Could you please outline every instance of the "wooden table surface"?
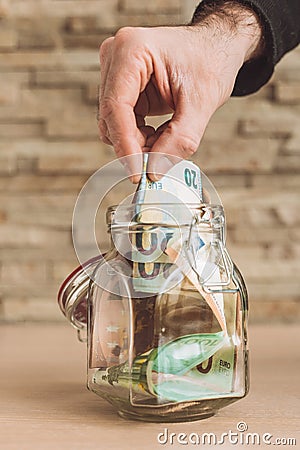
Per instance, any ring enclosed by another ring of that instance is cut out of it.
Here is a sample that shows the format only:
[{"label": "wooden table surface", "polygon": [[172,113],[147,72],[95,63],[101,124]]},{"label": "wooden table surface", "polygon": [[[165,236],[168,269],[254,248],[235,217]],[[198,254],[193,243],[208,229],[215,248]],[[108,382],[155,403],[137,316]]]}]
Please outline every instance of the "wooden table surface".
[{"label": "wooden table surface", "polygon": [[[129,421],[120,418],[109,404],[85,388],[86,366],[85,345],[77,342],[75,331],[67,324],[39,324],[2,325],[0,329],[1,354],[0,387],[0,448],[4,450],[36,450],[50,449],[57,450],[76,450],[103,449],[142,450],[164,448],[176,449],[213,447],[189,443],[185,445],[180,443],[180,439],[187,442],[193,432],[199,435],[205,432],[215,433],[219,439],[221,434],[229,431],[236,432],[238,422],[246,422],[249,432],[258,433],[261,440],[264,433],[273,434],[269,441],[273,443],[278,438],[297,438],[297,445],[284,445],[284,448],[300,448],[299,393],[299,327],[295,325],[258,325],[250,327],[251,369],[251,390],[248,397],[222,410],[214,417],[205,420],[188,423],[174,424],[145,423]],[[227,441],[219,448],[270,448],[268,444],[254,445],[231,444]],[[168,432],[168,440],[165,445],[163,436],[158,443],[158,433]],[[176,433],[172,443],[169,433]],[[182,436],[178,438],[178,433],[185,433],[187,437]]]}]

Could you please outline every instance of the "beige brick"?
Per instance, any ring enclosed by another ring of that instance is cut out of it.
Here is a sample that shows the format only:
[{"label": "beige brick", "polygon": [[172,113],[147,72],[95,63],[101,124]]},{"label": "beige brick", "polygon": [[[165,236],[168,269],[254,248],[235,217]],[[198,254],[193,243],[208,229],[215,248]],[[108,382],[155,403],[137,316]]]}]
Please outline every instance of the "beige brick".
[{"label": "beige brick", "polygon": [[120,14],[113,14],[109,9],[105,8],[100,13],[92,15],[71,16],[66,18],[64,22],[64,31],[70,34],[76,35],[97,34],[102,34],[108,32],[112,32],[120,27]]},{"label": "beige brick", "polygon": [[87,105],[82,102],[82,93],[80,89],[51,89],[51,91],[47,89],[36,89],[31,91],[24,91],[23,101],[25,110],[27,109],[27,116],[47,118],[46,123],[46,133],[51,137],[90,137],[97,138],[98,131],[94,111]]},{"label": "beige brick", "polygon": [[7,105],[16,103],[18,91],[16,87],[11,83],[5,83],[5,85],[3,84],[0,85],[0,107],[3,105]]},{"label": "beige brick", "polygon": [[182,20],[188,22],[190,21],[192,17],[196,7],[199,3],[199,1],[197,0],[183,0],[185,1],[181,1],[181,14]]},{"label": "beige brick", "polygon": [[96,110],[98,106],[99,90],[99,83],[100,85],[99,79],[97,83],[87,85],[87,86],[84,90],[84,100],[88,103],[94,105],[96,108]]},{"label": "beige brick", "polygon": [[71,233],[68,231],[63,231],[51,230],[44,228],[31,225],[4,224],[0,224],[0,248],[43,248],[47,249],[49,247],[69,247],[71,240]]},{"label": "beige brick", "polygon": [[234,242],[231,241],[230,237],[228,238],[226,246],[232,259],[241,271],[244,272],[244,270],[249,264],[254,265],[259,260],[265,258],[265,251],[263,247],[259,245],[244,245],[240,244],[238,245]]},{"label": "beige brick", "polygon": [[83,143],[77,143],[73,145],[68,143],[68,145],[60,145],[61,150],[50,152],[46,152],[40,155],[38,163],[38,171],[41,173],[48,173],[93,173],[104,164],[114,160],[115,158],[111,150],[109,149],[105,150],[104,146],[99,143],[90,143],[86,145]]},{"label": "beige brick", "polygon": [[103,165],[115,160],[115,155],[111,147],[101,143],[100,141],[96,142],[89,141],[67,142],[49,142],[38,139],[34,140],[28,140],[21,141],[0,142],[0,154],[2,158],[20,158],[27,159],[38,158],[38,170],[44,173],[55,174],[70,174],[70,172],[80,173],[84,174],[88,172],[94,172]]},{"label": "beige brick", "polygon": [[275,86],[274,93],[276,101],[280,103],[289,104],[296,104],[300,103],[300,82],[278,82]]},{"label": "beige brick", "polygon": [[[260,97],[256,98],[257,97],[232,97],[221,107],[216,111],[213,117],[218,121],[223,122],[236,122],[240,120],[253,119],[257,119],[258,116],[262,118],[269,117],[273,117],[275,113],[274,110],[274,104],[268,100]],[[289,107],[281,105],[282,110],[289,115]]]},{"label": "beige brick", "polygon": [[10,0],[0,0],[0,19],[3,19],[8,17],[10,12]]},{"label": "beige brick", "polygon": [[42,20],[39,18],[36,20],[32,20],[34,18],[22,19],[17,22],[16,27],[18,34],[18,49],[26,49],[30,48],[35,49],[51,49],[57,46],[60,42],[58,32],[58,28],[60,24],[55,21],[47,19],[48,20]]},{"label": "beige brick", "polygon": [[217,191],[220,190],[220,194],[222,193],[221,189],[225,188],[229,188],[233,187],[238,188],[245,188],[248,183],[248,175],[240,174],[231,174],[231,177],[226,174],[215,174],[211,173],[209,177],[210,180],[217,190]]},{"label": "beige brick", "polygon": [[58,229],[69,229],[72,222],[73,209],[75,205],[76,195],[69,195],[58,193],[57,195],[53,194],[35,195],[27,195],[23,197],[15,194],[0,194],[0,203],[6,212],[8,222],[19,225],[21,227],[23,225],[41,225]]},{"label": "beige brick", "polygon": [[7,214],[5,210],[0,207],[0,223],[3,223],[7,221]]},{"label": "beige brick", "polygon": [[16,105],[19,100],[21,87],[26,85],[29,81],[29,73],[27,72],[13,73],[15,72],[4,72],[0,74],[0,106],[12,105]]},{"label": "beige brick", "polygon": [[252,96],[248,98],[249,103],[252,103],[257,102],[261,100],[273,101],[274,97],[274,84],[271,77],[271,79],[267,84],[263,86],[256,92],[250,95]]},{"label": "beige brick", "polygon": [[272,260],[268,260],[264,258],[265,259],[256,259],[253,264],[244,264],[240,266],[245,276],[246,280],[250,281],[261,282],[265,282],[269,281],[270,283],[274,280],[283,282],[288,283],[291,281],[295,280],[295,275],[299,273],[300,267],[300,263],[298,259],[293,259],[291,260],[282,258],[277,260],[273,258]]},{"label": "beige brick", "polygon": [[18,72],[10,71],[4,71],[0,73],[0,78],[1,84],[10,83],[17,85],[23,86],[28,84],[30,79],[30,74],[26,71],[16,71]]},{"label": "beige brick", "polygon": [[21,69],[34,68],[42,69],[49,68],[54,68],[55,70],[63,68],[73,68],[95,69],[95,70],[99,68],[99,62],[98,53],[93,50],[87,50],[83,51],[77,50],[64,51],[57,49],[56,51],[50,52],[35,52],[29,51],[0,53],[0,69],[3,70]]},{"label": "beige brick", "polygon": [[259,138],[247,139],[237,138],[233,140],[227,140],[209,141],[204,139],[201,146],[201,150],[196,153],[194,160],[201,167],[204,172],[220,173],[225,172],[233,173],[238,172],[249,172],[270,171],[273,169],[276,155],[278,151],[279,143],[277,140]]},{"label": "beige brick", "polygon": [[210,141],[215,141],[216,137],[221,138],[225,140],[230,140],[228,139],[235,140],[236,138],[236,134],[238,126],[238,123],[230,117],[225,120],[220,120],[217,115],[213,116],[206,129],[204,135],[204,139]]},{"label": "beige brick", "polygon": [[[1,261],[6,262],[11,262],[18,261],[24,263],[26,263],[33,260],[37,262],[41,261],[43,263],[46,261],[49,267],[59,262],[69,261],[73,262],[76,257],[72,242],[70,240],[68,245],[61,247],[63,246],[52,245],[52,247],[47,247],[46,249],[42,247],[32,247],[26,246],[22,248],[15,247],[1,249]],[[31,286],[32,290],[35,286]]]},{"label": "beige brick", "polygon": [[0,152],[0,175],[11,175],[15,173],[16,169],[16,158],[13,157],[13,155],[2,156]]},{"label": "beige brick", "polygon": [[165,11],[180,11],[180,0],[163,0],[165,1],[157,0],[152,0],[152,3],[145,0],[121,0],[121,8],[127,12],[141,12],[144,14],[151,12],[159,13]]},{"label": "beige brick", "polygon": [[27,173],[31,173],[36,171],[37,163],[37,158],[33,157],[25,158],[17,156],[17,172],[20,173],[26,174]]},{"label": "beige brick", "polygon": [[300,231],[299,227],[297,228],[296,228],[292,230],[290,236],[291,234],[291,239],[293,243],[295,241],[300,242]]},{"label": "beige brick", "polygon": [[15,261],[3,262],[1,266],[1,276],[2,284],[8,285],[19,286],[24,286],[25,284],[38,283],[40,284],[47,281],[47,270],[46,263],[41,261],[37,262],[29,260],[21,263],[17,260]]},{"label": "beige brick", "polygon": [[38,2],[35,0],[26,0],[26,3],[22,0],[14,0],[14,6],[11,11],[12,17],[25,18],[34,18],[38,17],[57,18],[90,16],[98,16],[102,15],[103,19],[103,23],[107,24],[107,26],[114,26],[116,22],[118,0],[47,0]]},{"label": "beige brick", "polygon": [[129,26],[133,27],[160,26],[166,26],[182,24],[183,21],[179,12],[174,13],[173,12],[167,13],[160,13],[158,14],[154,12],[145,14],[140,13],[136,12],[133,14],[121,14],[119,17],[119,27],[124,27]]},{"label": "beige brick", "polygon": [[104,34],[103,32],[101,34],[97,34],[75,35],[69,35],[67,34],[62,37],[64,47],[69,48],[89,48],[94,49],[97,53],[100,46],[104,40],[112,36],[112,33],[108,33]]},{"label": "beige brick", "polygon": [[[25,121],[39,121],[45,119],[47,116],[55,113],[55,104],[57,109],[61,109],[58,101],[62,90],[57,89],[53,91],[53,95],[51,98],[52,91],[46,90],[39,90],[23,89],[20,94],[19,103],[15,105],[0,108],[0,120],[7,120],[7,118],[14,118],[14,120]],[[71,98],[75,99],[76,95],[79,103],[80,95],[79,89],[75,89],[70,92],[70,90],[65,90],[64,95],[70,105]],[[48,109],[47,98],[49,99],[49,107]]]},{"label": "beige brick", "polygon": [[246,279],[248,290],[249,290],[250,308],[251,309],[250,313],[252,313],[252,307],[256,302],[258,305],[262,305],[266,302],[272,301],[281,304],[284,308],[285,302],[299,300],[299,282],[295,279],[286,283],[273,279],[271,283],[269,282],[256,282],[252,281],[248,283]]},{"label": "beige brick", "polygon": [[10,26],[6,26],[2,24],[1,23],[0,34],[0,50],[7,49],[11,49],[16,47],[17,45],[17,34],[15,30],[12,25]]},{"label": "beige brick", "polygon": [[17,97],[17,93],[13,86],[0,86],[0,106],[9,104],[14,103]]},{"label": "beige brick", "polygon": [[3,208],[1,204],[0,207],[0,224],[2,224],[6,222],[7,222],[7,214],[4,207]]},{"label": "beige brick", "polygon": [[2,283],[0,289],[1,297],[4,299],[32,298],[33,299],[44,298],[46,297],[50,299],[51,297],[56,303],[57,295],[60,285],[60,283],[55,281],[46,281],[40,282],[36,279],[35,282],[30,284],[26,283],[21,286],[14,284],[14,288],[12,290],[12,284],[8,283]]},{"label": "beige brick", "polygon": [[265,246],[269,246],[276,242],[282,244],[286,243],[290,239],[292,234],[296,230],[289,231],[283,230],[282,227],[278,228],[262,227],[254,229],[243,227],[231,230],[231,236],[235,243],[247,245],[252,244]]},{"label": "beige brick", "polygon": [[73,261],[53,261],[51,267],[51,277],[56,281],[62,283],[73,270],[80,265],[80,264],[75,256]]},{"label": "beige brick", "polygon": [[293,155],[299,155],[300,153],[300,134],[298,130],[285,144],[283,148],[283,152],[286,154]]},{"label": "beige brick", "polygon": [[250,315],[250,319],[251,323],[265,322],[267,317],[268,322],[276,322],[280,321],[292,323],[298,322],[300,317],[300,302],[293,301],[289,301],[279,302],[256,302],[251,305]]},{"label": "beige brick", "polygon": [[239,190],[229,189],[223,190],[222,197],[226,212],[228,224],[257,229],[263,227],[281,227],[285,230],[285,227],[294,227],[300,224],[300,215],[298,206],[300,190],[280,190],[276,191],[267,188],[247,189],[240,188]]},{"label": "beige brick", "polygon": [[22,138],[35,137],[43,135],[44,128],[43,123],[0,123],[0,135],[2,139],[11,138],[19,139]]},{"label": "beige brick", "polygon": [[277,80],[283,81],[294,82],[300,81],[300,66],[299,49],[297,49],[292,52],[287,53],[284,57],[276,67],[274,81],[277,82]]},{"label": "beige brick", "polygon": [[[96,191],[93,196],[91,192],[87,197],[81,197],[80,214],[78,217],[78,221],[73,223],[73,235],[78,246],[85,251],[86,248],[87,256],[83,257],[86,259],[95,256],[94,253],[90,253],[90,249],[95,253],[95,249],[90,248],[95,242],[94,233],[96,236],[97,241],[100,245],[100,252],[107,250],[108,236],[107,231],[105,214],[108,207],[115,204],[118,204],[116,197],[124,199],[126,195],[125,187],[121,189],[117,187],[114,191],[119,191],[113,193],[113,190],[101,201],[101,198]],[[86,218],[93,220],[94,225],[92,231],[92,235],[87,232],[87,227],[84,221]],[[101,176],[101,181],[104,186],[110,186],[110,178],[105,179]],[[131,186],[131,193],[133,191]]]},{"label": "beige brick", "polygon": [[288,242],[276,244],[278,243],[277,242],[273,242],[273,244],[269,246],[265,250],[265,257],[266,259],[271,261],[274,259],[297,259],[300,255],[300,244],[295,242],[292,242],[290,239],[286,241]]},{"label": "beige brick", "polygon": [[46,133],[49,138],[57,140],[61,138],[70,139],[93,139],[95,142],[98,138],[98,128],[96,118],[96,111],[91,110],[90,105],[82,103],[76,105],[69,104],[69,108],[57,115],[52,115],[47,122],[46,127]]},{"label": "beige brick", "polygon": [[[300,190],[299,188],[297,192],[296,190],[296,196],[298,197],[298,201],[297,200],[294,204],[282,203],[278,204],[276,208],[276,213],[282,225],[289,227],[300,225],[300,211],[299,206]],[[298,202],[298,206],[297,205]]]},{"label": "beige brick", "polygon": [[296,189],[300,188],[300,178],[298,174],[291,174],[293,173],[285,174],[279,174],[253,174],[251,180],[251,185],[254,187],[268,187],[274,189]]},{"label": "beige brick", "polygon": [[270,186],[264,186],[266,187],[237,189],[224,189],[222,193],[222,199],[224,204],[236,208],[240,208],[249,210],[254,207],[254,212],[268,208],[275,208],[279,205],[284,204],[290,207],[296,206],[299,199],[299,193],[296,191],[291,189],[290,191],[282,190],[275,191]]},{"label": "beige brick", "polygon": [[286,154],[287,155],[282,154],[277,157],[276,164],[274,165],[274,169],[280,172],[284,172],[297,173],[298,175],[300,168],[300,155]]},{"label": "beige brick", "polygon": [[29,121],[45,121],[45,131],[48,136],[52,138],[56,138],[60,137],[67,138],[94,138],[96,141],[98,134],[98,130],[96,118],[96,111],[89,105],[82,102],[82,91],[79,87],[76,89],[65,89],[59,88],[51,89],[36,89],[32,90],[24,89],[20,99],[20,104],[10,108],[6,107],[0,108],[0,118],[14,117],[21,121],[25,120]]},{"label": "beige brick", "polygon": [[[75,137],[79,138],[88,137],[97,138],[98,131],[96,122],[95,113],[91,107],[82,102],[82,93],[80,89],[45,89],[23,90],[18,111],[13,111],[14,116],[19,115],[27,119],[38,119],[46,121],[45,128],[48,135],[52,137]],[[5,115],[6,111],[4,107],[0,112],[0,114]]]},{"label": "beige brick", "polygon": [[[0,191],[11,192],[19,192],[21,196],[22,193],[35,192],[53,192],[51,193],[60,192],[79,192],[87,180],[87,176],[58,175],[48,176],[46,175],[42,176],[35,174],[21,174],[13,177],[0,177]],[[2,169],[0,161],[0,171]]]},{"label": "beige brick", "polygon": [[258,228],[265,227],[279,227],[281,224],[276,212],[272,207],[267,207],[263,208],[254,206],[255,204],[251,207],[245,206],[239,203],[236,203],[235,206],[225,202],[224,204],[226,212],[227,223],[229,227],[250,228],[254,230]]},{"label": "beige brick", "polygon": [[240,121],[239,126],[239,131],[241,135],[248,136],[260,136],[283,137],[289,136],[298,128],[296,117],[294,113],[286,114],[286,111],[283,115],[280,110],[275,111],[274,117],[270,117],[264,118],[260,117],[256,119],[248,119]]},{"label": "beige brick", "polygon": [[49,71],[36,71],[34,75],[34,84],[38,86],[67,87],[76,86],[80,86],[82,87],[92,85],[99,83],[100,79],[100,74],[99,69],[94,71],[84,70],[79,71],[77,70],[69,71],[71,70],[63,70],[57,71],[53,70]]},{"label": "beige brick", "polygon": [[146,118],[146,124],[151,126],[155,128],[157,128],[167,121],[171,119],[173,115],[169,114],[164,114],[166,115],[158,116],[150,116]]},{"label": "beige brick", "polygon": [[[80,16],[76,17],[68,17],[65,21],[64,25],[65,31],[66,31],[73,34],[82,34],[89,33],[94,31],[99,30],[98,21],[98,17],[94,16],[85,16],[81,17]],[[103,26],[106,26],[106,23],[104,22]]]}]

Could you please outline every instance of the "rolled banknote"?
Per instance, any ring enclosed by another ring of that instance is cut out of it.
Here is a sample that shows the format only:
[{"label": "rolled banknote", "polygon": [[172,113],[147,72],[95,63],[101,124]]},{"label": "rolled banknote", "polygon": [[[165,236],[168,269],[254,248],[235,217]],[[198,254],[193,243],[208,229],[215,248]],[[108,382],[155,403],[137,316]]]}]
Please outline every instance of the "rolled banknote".
[{"label": "rolled banknote", "polygon": [[[190,204],[200,204],[203,200],[201,173],[200,168],[190,161],[182,160],[176,164],[158,181],[151,181],[147,175],[147,171],[148,153],[144,153],[143,158],[143,168],[140,182],[137,188],[133,201],[136,205],[136,212],[142,215],[136,218],[141,222],[151,221],[153,224],[153,209],[150,209],[151,213],[147,213],[148,209],[145,205],[153,204],[160,205],[173,203]],[[164,216],[163,208],[157,210],[155,217],[156,220],[162,219]]]},{"label": "rolled banknote", "polygon": [[[175,165],[157,182],[150,181],[147,176],[147,169],[148,155],[146,152],[143,156],[143,170],[140,183],[138,187],[134,198],[136,215],[135,220],[139,225],[138,230],[133,235],[132,241],[133,247],[132,257],[133,263],[133,286],[136,292],[156,294],[161,293],[163,288],[167,286],[167,282],[178,267],[183,275],[189,279],[209,305],[218,321],[222,330],[226,333],[226,322],[224,313],[223,294],[206,293],[201,285],[196,271],[191,269],[192,262],[187,259],[185,254],[182,250],[186,237],[181,233],[180,226],[183,218],[178,216],[182,210],[185,216],[189,211],[189,205],[199,205],[202,201],[202,194],[201,171],[195,164],[189,161],[183,160]],[[199,235],[196,226],[196,232],[192,241],[194,258],[199,259],[203,270],[209,259],[210,246],[204,237]],[[219,269],[215,265],[212,273],[214,281],[221,282]],[[181,204],[178,210],[169,207],[174,203]],[[168,233],[164,235],[161,230],[167,224]],[[193,215],[192,211],[186,216],[192,223]],[[153,224],[159,224],[156,229]]]},{"label": "rolled banknote", "polygon": [[[190,372],[190,370],[207,360],[215,353],[225,345],[224,334],[222,331],[217,333],[199,334],[194,334],[183,336],[162,346],[153,349],[135,358],[131,366],[126,362],[122,364],[108,368],[104,375],[102,371],[96,372],[95,377],[96,384],[107,382],[112,385],[116,383],[128,386],[131,377],[138,387],[142,386],[144,390],[156,396],[162,394],[163,398],[165,393],[159,391],[170,377],[175,376],[180,377]],[[171,398],[169,392],[165,398]]]},{"label": "rolled banknote", "polygon": [[[180,213],[186,214],[188,210],[187,204],[199,205],[203,201],[202,192],[201,171],[195,164],[190,161],[183,160],[174,165],[159,181],[151,181],[147,176],[147,168],[148,156],[146,152],[143,156],[143,169],[141,179],[133,200],[135,204],[135,221],[140,225],[132,239],[133,249],[132,253],[133,267],[133,286],[136,292],[156,294],[170,274],[173,264],[164,252],[167,242],[177,233],[180,239],[179,227],[181,219]],[[162,228],[158,229],[153,228],[153,224],[169,226],[167,232],[163,233]],[[182,205],[177,210],[175,204]]]}]

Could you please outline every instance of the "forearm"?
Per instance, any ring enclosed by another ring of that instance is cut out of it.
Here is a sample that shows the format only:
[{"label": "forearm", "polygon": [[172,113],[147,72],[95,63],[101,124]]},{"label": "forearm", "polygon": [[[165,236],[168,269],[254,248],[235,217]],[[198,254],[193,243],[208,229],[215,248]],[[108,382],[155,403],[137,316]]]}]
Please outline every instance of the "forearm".
[{"label": "forearm", "polygon": [[202,7],[197,9],[192,20],[192,25],[196,27],[198,26],[205,27],[214,27],[216,33],[220,33],[225,39],[238,40],[239,45],[245,52],[244,62],[260,56],[263,52],[264,48],[264,36],[262,24],[258,16],[253,9],[246,5],[241,4],[238,0],[218,0],[216,1],[204,2]]},{"label": "forearm", "polygon": [[[227,21],[232,19],[232,23],[238,23],[237,32],[241,33],[243,26],[243,21],[242,16],[248,13],[258,20],[261,31],[260,43],[255,50],[245,62],[237,77],[233,93],[233,95],[246,95],[256,91],[268,81],[274,70],[275,65],[285,53],[295,47],[300,42],[300,0],[204,0],[198,5],[193,18],[193,23],[204,20],[211,10],[216,10],[219,20]],[[245,30],[253,30],[253,24],[250,27],[244,26]],[[218,17],[215,14],[214,21]],[[243,7],[245,12],[241,13]]]}]

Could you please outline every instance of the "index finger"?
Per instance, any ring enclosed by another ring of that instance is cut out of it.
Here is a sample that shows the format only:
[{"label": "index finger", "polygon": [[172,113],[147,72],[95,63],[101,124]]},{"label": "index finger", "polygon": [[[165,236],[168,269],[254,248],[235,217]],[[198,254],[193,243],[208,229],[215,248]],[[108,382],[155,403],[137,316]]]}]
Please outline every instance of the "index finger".
[{"label": "index finger", "polygon": [[149,67],[149,56],[143,53],[142,47],[137,48],[136,39],[132,39],[131,33],[125,35],[118,32],[114,39],[110,66],[106,77],[105,84],[101,88],[102,96],[100,99],[100,119],[104,120],[109,134],[109,138],[113,145],[116,153],[118,157],[129,155],[142,152],[142,148],[145,144],[145,138],[137,126],[134,109],[140,94],[145,88],[151,76],[151,70]]}]

